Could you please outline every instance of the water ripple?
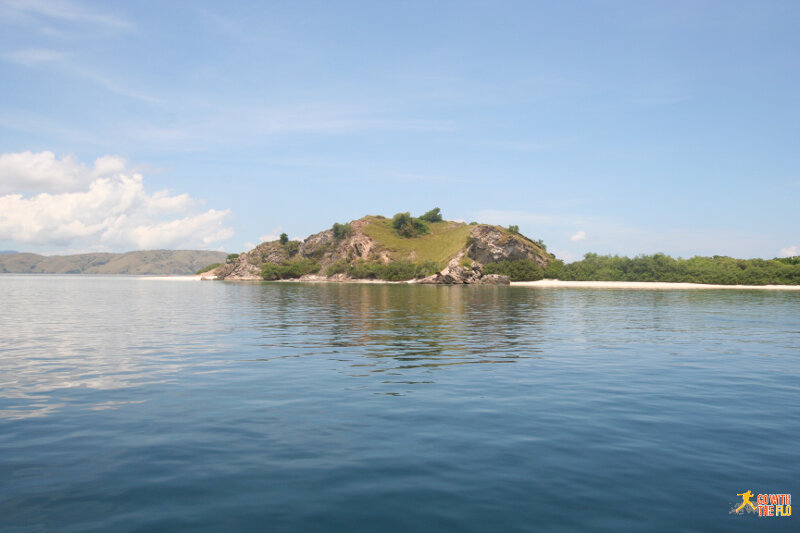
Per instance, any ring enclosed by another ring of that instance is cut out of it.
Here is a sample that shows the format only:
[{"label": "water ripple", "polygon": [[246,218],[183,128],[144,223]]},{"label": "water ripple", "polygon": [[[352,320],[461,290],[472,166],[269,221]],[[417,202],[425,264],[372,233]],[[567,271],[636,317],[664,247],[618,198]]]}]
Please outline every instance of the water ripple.
[{"label": "water ripple", "polygon": [[[373,285],[174,283],[139,278],[2,275],[0,281],[5,317],[0,323],[0,528],[4,531],[295,531],[300,530],[611,531],[749,531],[757,518],[728,515],[730,505],[741,491],[798,493],[800,387],[800,294],[753,291],[644,291]],[[769,524],[779,530],[792,524],[786,521]]]}]

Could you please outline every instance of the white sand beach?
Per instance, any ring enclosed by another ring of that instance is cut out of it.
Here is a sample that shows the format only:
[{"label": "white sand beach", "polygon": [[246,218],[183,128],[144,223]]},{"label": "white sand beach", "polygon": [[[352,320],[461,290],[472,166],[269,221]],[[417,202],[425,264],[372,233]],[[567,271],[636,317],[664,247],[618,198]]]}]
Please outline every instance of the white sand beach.
[{"label": "white sand beach", "polygon": [[[800,291],[800,285],[732,285],[656,282],[599,281],[567,281],[548,279],[533,281],[511,282],[511,286],[542,288],[622,289],[651,290],[765,290],[790,291]],[[382,280],[370,279],[357,280],[351,279],[329,279],[323,276],[312,276],[297,279],[277,280],[281,282],[295,283],[299,282],[338,283],[383,284],[415,284],[416,280],[395,282]],[[142,279],[165,281],[189,281],[214,280],[215,276],[203,275],[145,276]],[[233,280],[237,281],[253,281],[257,282],[262,280]]]},{"label": "white sand beach", "polygon": [[682,283],[656,282],[597,281],[566,281],[545,279],[536,281],[512,282],[511,286],[521,286],[539,288],[579,288],[602,289],[639,289],[662,290],[677,290],[722,289],[732,290],[736,289],[761,290],[800,291],[800,285],[729,285]]},{"label": "white sand beach", "polygon": [[173,275],[171,276],[141,276],[141,280],[142,279],[157,281],[199,281],[202,279],[215,279],[213,278],[204,278],[198,275]]}]

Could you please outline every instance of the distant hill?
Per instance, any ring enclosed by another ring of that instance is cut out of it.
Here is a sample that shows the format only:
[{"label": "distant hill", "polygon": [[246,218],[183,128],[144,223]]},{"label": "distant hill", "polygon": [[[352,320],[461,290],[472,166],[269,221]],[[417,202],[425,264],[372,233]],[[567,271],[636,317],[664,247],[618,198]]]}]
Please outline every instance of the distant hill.
[{"label": "distant hill", "polygon": [[96,253],[61,256],[46,256],[30,253],[12,253],[0,255],[0,273],[47,273],[70,274],[120,274],[143,275],[182,275],[193,274],[198,270],[210,264],[224,262],[227,254],[223,252],[188,250],[153,250],[122,253]]},{"label": "distant hill", "polygon": [[0,250],[0,255],[7,254],[14,254],[18,253],[17,251],[13,250]]}]

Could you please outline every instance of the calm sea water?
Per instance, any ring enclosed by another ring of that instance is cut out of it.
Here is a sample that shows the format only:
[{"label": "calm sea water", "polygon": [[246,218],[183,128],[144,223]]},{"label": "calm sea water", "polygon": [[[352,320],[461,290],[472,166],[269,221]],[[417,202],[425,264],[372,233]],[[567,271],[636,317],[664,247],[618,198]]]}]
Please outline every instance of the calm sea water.
[{"label": "calm sea water", "polygon": [[0,281],[0,528],[3,532],[276,531],[709,531],[798,530],[798,519],[729,515],[739,492],[790,493],[800,499],[800,293],[741,291],[640,291],[427,286],[185,282],[137,278],[2,275]]}]

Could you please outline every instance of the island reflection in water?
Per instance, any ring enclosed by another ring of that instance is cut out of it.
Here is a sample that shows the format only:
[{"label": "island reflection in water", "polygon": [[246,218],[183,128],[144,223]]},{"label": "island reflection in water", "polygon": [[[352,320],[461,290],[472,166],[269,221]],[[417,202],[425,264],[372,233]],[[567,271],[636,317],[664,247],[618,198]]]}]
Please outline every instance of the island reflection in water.
[{"label": "island reflection in water", "polygon": [[[344,365],[339,369],[360,368],[358,375],[366,376],[365,372],[404,376],[404,371],[462,364],[493,363],[510,363],[521,358],[537,357],[541,350],[535,343],[537,303],[519,292],[519,298],[509,298],[507,292],[495,287],[428,287],[393,285],[327,284],[323,286],[284,285],[275,291],[272,287],[254,293],[253,308],[262,311],[254,318],[253,327],[260,333],[261,347],[282,357],[325,354]],[[296,336],[295,329],[299,326],[303,332]],[[310,316],[306,310],[314,308],[315,312]],[[281,335],[290,330],[291,336]]]}]

